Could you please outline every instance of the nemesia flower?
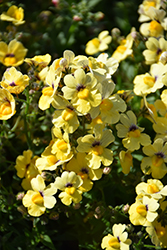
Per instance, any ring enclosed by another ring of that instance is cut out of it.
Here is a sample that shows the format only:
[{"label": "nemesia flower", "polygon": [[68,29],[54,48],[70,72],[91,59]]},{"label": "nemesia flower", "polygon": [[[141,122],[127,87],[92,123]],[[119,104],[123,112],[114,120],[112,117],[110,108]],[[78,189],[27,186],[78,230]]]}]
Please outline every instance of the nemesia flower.
[{"label": "nemesia flower", "polygon": [[72,73],[71,70],[73,67],[76,68],[77,68],[77,67],[74,62],[75,56],[74,52],[70,50],[65,50],[63,53],[63,57],[59,58],[60,59],[55,59],[51,65],[51,67],[53,67],[55,71],[55,74],[59,76],[61,76],[64,71],[68,72],[68,68],[69,69],[69,73]]},{"label": "nemesia flower", "polygon": [[163,198],[163,196],[167,196],[167,186],[164,187],[161,181],[160,181],[156,179],[149,179],[148,178],[147,183],[143,182],[139,183],[136,187],[136,191],[137,195],[141,197],[141,195],[144,196],[146,195],[147,196],[151,198],[151,197],[155,199],[156,199],[160,200],[159,199]]},{"label": "nemesia flower", "polygon": [[44,213],[45,213],[46,208],[50,209],[53,208],[56,202],[56,200],[54,196],[53,196],[57,191],[57,190],[54,183],[51,183],[47,188],[43,179],[40,175],[37,175],[37,177],[32,179],[31,182],[32,190],[28,190],[22,200],[24,206],[28,208],[28,213],[32,216],[36,217],[40,216]]},{"label": "nemesia flower", "polygon": [[150,68],[150,73],[147,73],[139,75],[136,76],[133,81],[134,85],[134,92],[135,94],[140,96],[149,94],[154,92],[158,89],[160,89],[165,85],[167,85],[167,65],[163,65],[163,64],[159,62],[158,64],[152,64]]},{"label": "nemesia flower", "polygon": [[119,154],[120,164],[121,162],[122,171],[124,174],[128,174],[130,171],[130,167],[133,167],[133,158],[130,151],[126,151],[126,152],[122,150]]},{"label": "nemesia flower", "polygon": [[109,34],[109,32],[105,30],[106,31],[102,31],[98,36],[98,37],[91,40],[86,44],[86,48],[85,50],[86,54],[91,55],[95,54],[99,52],[102,52],[108,49],[108,44],[110,44],[112,39],[112,38]]},{"label": "nemesia flower", "polygon": [[66,132],[63,133],[65,134],[62,134],[61,129],[56,127],[53,127],[52,132],[53,139],[51,143],[51,153],[54,154],[57,159],[61,161],[66,161],[71,159],[73,155],[73,152],[72,152],[70,143],[68,133]]},{"label": "nemesia flower", "polygon": [[148,11],[148,14],[152,20],[151,22],[147,23],[145,23],[141,24],[140,29],[139,27],[140,32],[143,36],[150,37],[157,37],[163,36],[164,33],[163,20],[166,14],[166,12],[164,10],[160,9],[159,10],[154,8],[155,7],[150,7]]},{"label": "nemesia flower", "polygon": [[158,210],[159,206],[158,200],[153,199],[155,198],[150,198],[146,196],[144,196],[142,200],[136,199],[136,202],[131,205],[129,211],[129,218],[132,224],[135,225],[149,226],[151,222],[153,222],[156,218],[158,215],[158,213],[156,211]]},{"label": "nemesia flower", "polygon": [[24,60],[24,58],[27,52],[27,50],[28,49],[24,48],[23,44],[15,39],[13,41],[12,39],[8,45],[5,42],[1,41],[0,42],[0,62],[6,66],[8,67],[11,66],[17,66],[22,64]]},{"label": "nemesia flower", "polygon": [[47,170],[52,171],[58,168],[56,167],[64,163],[66,161],[62,161],[56,157],[56,154],[53,154],[51,153],[52,147],[53,142],[51,141],[50,145],[46,147],[42,154],[41,153],[41,157],[40,157],[36,160],[35,165],[39,171],[43,171],[44,170],[49,171]]},{"label": "nemesia flower", "polygon": [[143,3],[139,5],[138,13],[140,14],[138,21],[141,22],[145,22],[150,20],[150,17],[148,12],[150,7],[155,7],[153,8],[159,9],[161,5],[160,4],[161,0],[145,0],[142,2]]},{"label": "nemesia flower", "polygon": [[165,225],[163,226],[160,221],[159,223],[157,218],[155,221],[153,221],[151,225],[146,227],[146,230],[149,235],[151,238],[152,243],[156,246],[158,246],[162,248],[167,248],[167,226]]},{"label": "nemesia flower", "polygon": [[78,153],[66,164],[65,169],[69,171],[73,171],[81,177],[83,181],[83,183],[79,188],[81,191],[86,192],[90,190],[92,188],[93,184],[92,180],[97,180],[101,178],[103,173],[103,170],[101,169],[94,169],[94,170],[89,167],[88,164],[85,153]]},{"label": "nemesia flower", "polygon": [[71,100],[71,103],[76,110],[81,113],[84,114],[88,113],[91,108],[91,107],[95,107],[99,105],[101,101],[101,95],[97,88],[96,89],[97,82],[96,78],[90,73],[85,74],[84,70],[82,69],[77,69],[74,73],[74,77],[70,74],[66,75],[64,78],[64,82],[66,86],[63,87],[62,90],[66,99]]},{"label": "nemesia flower", "polygon": [[47,54],[43,55],[39,55],[35,56],[32,58],[25,58],[25,60],[24,60],[27,64],[35,66],[38,71],[40,71],[44,68],[50,63],[51,59],[51,55],[50,54]]},{"label": "nemesia flower", "polygon": [[1,89],[0,87],[0,120],[7,120],[11,118],[15,113],[16,112],[15,109],[15,100],[13,96],[12,96],[8,90],[4,89]]},{"label": "nemesia flower", "polygon": [[56,75],[55,76],[55,71],[53,67],[50,67],[47,73],[45,80],[45,83],[48,85],[43,88],[41,97],[40,97],[38,105],[41,110],[45,110],[49,108],[51,103],[52,103],[53,99],[54,96],[57,90],[59,82],[60,82],[60,77]]},{"label": "nemesia flower", "polygon": [[118,68],[119,64],[117,60],[115,58],[111,57],[108,58],[108,54],[106,53],[101,53],[96,59],[99,64],[100,68],[104,68],[106,71],[106,73],[110,75],[110,76],[114,74]]},{"label": "nemesia flower", "polygon": [[3,21],[8,21],[13,23],[13,24],[17,26],[22,24],[26,21],[22,20],[24,19],[24,9],[20,7],[18,7],[14,5],[13,5],[6,11],[8,12],[5,12],[0,15],[0,19]]},{"label": "nemesia flower", "polygon": [[167,141],[167,129],[166,131],[167,123],[167,117],[157,117],[156,121],[157,122],[153,124],[153,128],[156,133],[157,133],[155,139],[159,138],[163,139],[164,143],[165,142]]},{"label": "nemesia flower", "polygon": [[122,122],[116,125],[116,126],[118,137],[123,138],[122,142],[125,148],[132,152],[135,150],[137,150],[140,148],[140,144],[144,146],[145,145],[149,145],[151,142],[149,135],[141,132],[145,129],[138,126],[137,125],[137,119],[134,113],[130,110],[125,114],[121,114],[120,117],[120,122]]},{"label": "nemesia flower", "polygon": [[164,143],[163,139],[159,138],[157,139],[156,139],[152,145],[148,145],[143,147],[143,152],[149,157],[144,157],[142,160],[141,164],[141,168],[144,174],[151,174],[153,178],[160,179],[164,177],[164,176],[167,172],[167,167],[165,163],[167,162],[167,143],[164,144]]},{"label": "nemesia flower", "polygon": [[126,38],[122,40],[120,44],[116,49],[112,55],[112,57],[118,60],[118,62],[119,62],[125,59],[129,56],[132,55],[133,51],[132,48],[134,40],[132,36],[132,32],[136,31],[135,30],[134,26],[131,30],[131,31],[127,36]]},{"label": "nemesia flower", "polygon": [[102,249],[111,250],[117,250],[115,249],[124,250],[129,250],[129,247],[132,242],[130,239],[126,239],[128,238],[128,234],[129,233],[125,232],[126,225],[124,224],[114,224],[112,228],[113,235],[109,234],[108,235],[103,237],[101,245]]},{"label": "nemesia flower", "polygon": [[156,63],[161,60],[160,59],[160,58],[163,52],[167,51],[167,41],[162,37],[159,39],[158,39],[154,37],[149,37],[145,44],[147,48],[147,49],[143,51],[143,54],[145,58],[146,64],[151,64]]},{"label": "nemesia flower", "polygon": [[38,158],[38,156],[36,156],[32,157],[32,153],[33,154],[31,150],[26,150],[28,151],[23,151],[23,155],[19,155],[16,159],[16,163],[15,168],[17,171],[17,176],[21,177],[19,178],[24,178],[21,184],[25,191],[31,189],[31,179],[35,177],[39,174],[40,174],[40,171],[36,168],[35,163]]},{"label": "nemesia flower", "polygon": [[26,75],[24,75],[14,67],[11,67],[6,70],[2,78],[2,81],[0,83],[2,87],[6,89],[11,93],[18,94],[22,92],[29,84],[29,77]]},{"label": "nemesia flower", "polygon": [[115,138],[114,137],[111,130],[107,129],[103,131],[102,132],[103,127],[104,126],[98,125],[95,126],[94,131],[94,135],[90,134],[86,135],[83,137],[78,138],[77,143],[78,141],[78,145],[77,150],[80,152],[84,153],[85,152],[89,154],[85,157],[88,161],[88,166],[93,169],[97,169],[100,168],[101,162],[104,166],[108,166],[112,163],[113,159],[113,151],[107,148],[106,148],[110,143],[114,141]]},{"label": "nemesia flower", "polygon": [[53,97],[53,101],[52,104],[55,109],[56,107],[55,113],[54,111],[52,123],[57,127],[62,128],[65,132],[69,133],[73,133],[79,126],[80,123],[79,122],[77,116],[77,114],[74,108],[68,100],[67,100],[61,96],[56,95]]},{"label": "nemesia flower", "polygon": [[68,171],[64,171],[61,176],[62,177],[56,177],[55,183],[55,187],[60,190],[62,191],[59,195],[58,197],[61,199],[62,203],[68,206],[69,205],[73,202],[75,203],[79,203],[82,199],[82,190],[81,192],[78,188],[82,185],[83,181],[82,181],[81,177],[74,172],[73,171],[69,172]]}]

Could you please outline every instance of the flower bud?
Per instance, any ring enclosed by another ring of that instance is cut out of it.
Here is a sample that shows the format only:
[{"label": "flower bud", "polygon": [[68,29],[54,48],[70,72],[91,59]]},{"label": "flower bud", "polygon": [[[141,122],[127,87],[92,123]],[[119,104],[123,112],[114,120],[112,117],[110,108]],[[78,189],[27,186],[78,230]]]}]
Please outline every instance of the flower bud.
[{"label": "flower bud", "polygon": [[74,21],[81,21],[83,19],[77,15],[74,15],[73,18]]},{"label": "flower bud", "polygon": [[104,174],[108,175],[111,171],[111,168],[109,167],[105,167],[103,170],[103,174]]},{"label": "flower bud", "polygon": [[162,53],[159,59],[159,62],[163,63],[165,65],[167,62],[167,51],[166,51]]}]

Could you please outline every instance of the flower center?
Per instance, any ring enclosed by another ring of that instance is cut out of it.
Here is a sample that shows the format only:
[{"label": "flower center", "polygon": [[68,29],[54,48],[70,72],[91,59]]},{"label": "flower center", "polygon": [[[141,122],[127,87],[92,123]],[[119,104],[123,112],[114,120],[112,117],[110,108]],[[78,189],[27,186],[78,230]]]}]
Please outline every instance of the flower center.
[{"label": "flower center", "polygon": [[6,101],[0,105],[0,114],[3,115],[7,115],[12,113],[12,110],[11,105],[9,101]]},{"label": "flower center", "polygon": [[4,63],[6,66],[10,66],[15,64],[16,63],[16,59],[14,54],[13,53],[9,53],[8,55],[7,53],[4,59]]},{"label": "flower center", "polygon": [[156,5],[155,1],[147,1],[143,3],[144,7],[144,11],[148,11],[150,7],[156,7]]},{"label": "flower center", "polygon": [[47,157],[47,161],[49,165],[52,165],[56,164],[57,160],[57,158],[53,155],[51,155]]},{"label": "flower center", "polygon": [[156,186],[153,182],[153,184],[148,185],[147,189],[147,193],[151,194],[159,192],[159,188],[157,186],[157,184]]},{"label": "flower center", "polygon": [[139,205],[136,209],[137,213],[138,213],[143,217],[145,217],[147,213],[147,207],[144,205]]},{"label": "flower center", "polygon": [[92,143],[92,147],[91,152],[96,155],[97,155],[97,156],[102,154],[103,152],[103,147],[101,146],[99,141],[94,141],[96,142]]},{"label": "flower center", "polygon": [[110,247],[114,248],[115,249],[120,249],[120,243],[118,239],[119,238],[114,237],[110,239],[108,243]]},{"label": "flower center", "polygon": [[100,44],[100,42],[98,38],[94,38],[93,40],[92,38],[92,42],[95,47],[98,48]]},{"label": "flower center", "polygon": [[80,175],[83,180],[88,178],[88,176],[89,170],[86,168],[81,168],[81,171],[77,174]]},{"label": "flower center", "polygon": [[155,83],[155,78],[151,76],[145,76],[143,80],[145,82],[143,83],[149,86],[149,87],[153,87]]},{"label": "flower center", "polygon": [[128,137],[132,137],[136,138],[140,136],[140,131],[136,125],[134,124],[133,123],[129,129],[128,136]]},{"label": "flower center", "polygon": [[159,238],[160,238],[165,235],[166,231],[164,227],[160,226],[157,228],[155,228],[156,233],[158,237]]},{"label": "flower center", "polygon": [[43,198],[42,192],[39,192],[35,193],[32,197],[32,202],[36,204],[37,205],[42,206],[44,201]]},{"label": "flower center", "polygon": [[57,144],[57,148],[62,151],[66,151],[68,147],[66,142],[62,139],[58,141]]},{"label": "flower center", "polygon": [[62,119],[66,121],[67,121],[71,120],[74,116],[74,114],[75,114],[73,110],[69,108],[66,108],[62,113]]},{"label": "flower center", "polygon": [[108,111],[111,110],[111,109],[113,106],[112,100],[111,102],[109,99],[105,99],[101,102],[100,106],[100,110],[104,111]]},{"label": "flower center", "polygon": [[69,195],[73,195],[75,191],[75,187],[71,186],[70,188],[70,186],[65,188],[65,192]]},{"label": "flower center", "polygon": [[121,45],[117,47],[116,51],[122,54],[124,54],[124,52],[125,52],[127,48],[123,45]]},{"label": "flower center", "polygon": [[81,99],[87,99],[89,95],[89,90],[86,88],[82,89],[78,92],[78,98]]},{"label": "flower center", "polygon": [[150,36],[155,36],[156,37],[160,35],[162,33],[163,29],[163,28],[159,22],[155,20],[154,20],[150,22],[150,28],[149,26],[150,30]]},{"label": "flower center", "polygon": [[53,88],[51,87],[47,87],[43,88],[42,92],[44,96],[52,96],[53,92]]},{"label": "flower center", "polygon": [[157,153],[152,157],[152,163],[155,167],[159,167],[163,164],[164,160],[163,157],[164,159],[164,154],[161,152]]},{"label": "flower center", "polygon": [[12,87],[17,86],[14,81],[10,83],[10,84],[8,85]]}]

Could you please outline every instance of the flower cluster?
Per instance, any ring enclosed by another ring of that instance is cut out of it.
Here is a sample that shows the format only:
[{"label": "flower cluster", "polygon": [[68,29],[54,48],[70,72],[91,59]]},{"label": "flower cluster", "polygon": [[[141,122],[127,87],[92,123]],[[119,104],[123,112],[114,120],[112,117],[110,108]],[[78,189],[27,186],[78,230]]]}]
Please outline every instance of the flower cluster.
[{"label": "flower cluster", "polygon": [[[132,232],[136,225],[144,228],[154,246],[167,247],[167,227],[166,223],[167,203],[167,185],[163,185],[160,179],[167,177],[167,88],[167,44],[165,33],[167,29],[167,21],[165,5],[159,0],[144,0],[139,7],[139,22],[142,22],[138,33],[133,26],[130,32],[125,38],[113,33],[117,30],[108,31],[104,30],[86,44],[85,53],[89,56],[83,55],[76,55],[70,48],[64,51],[62,57],[54,59],[48,54],[25,58],[28,50],[14,37],[7,43],[0,40],[0,61],[4,69],[0,83],[0,120],[3,120],[3,129],[8,122],[12,127],[8,138],[17,137],[22,142],[27,142],[27,149],[17,155],[14,167],[16,174],[15,179],[21,179],[21,186],[25,193],[21,195],[22,205],[26,210],[27,218],[32,217],[46,216],[51,213],[48,209],[66,212],[72,207],[78,209],[80,205],[93,210],[82,221],[86,222],[91,216],[100,219],[107,211],[113,226],[111,231],[108,226],[104,233],[110,232],[101,239],[101,248],[108,250],[128,250],[133,242],[134,236]],[[113,207],[107,204],[104,192],[112,183],[116,183],[119,176],[119,184],[126,188],[129,183],[135,187],[137,195],[135,202],[124,209],[120,206]],[[144,60],[142,69],[135,69],[134,77],[131,83],[132,90],[122,89],[124,80],[119,84],[121,70],[128,66],[124,63],[126,59],[134,64],[136,51],[141,43],[145,48],[142,52]],[[0,15],[0,20],[10,22],[17,27],[24,23],[24,10],[14,5]],[[108,207],[103,210],[100,206],[84,204],[84,198],[93,191],[97,184],[103,199],[100,203]],[[110,44],[116,41],[117,45],[115,49],[111,51]],[[23,74],[20,66],[24,63],[27,74]],[[130,221],[132,230],[125,223]],[[6,130],[3,135],[5,139]],[[38,131],[37,135],[33,135]]]}]

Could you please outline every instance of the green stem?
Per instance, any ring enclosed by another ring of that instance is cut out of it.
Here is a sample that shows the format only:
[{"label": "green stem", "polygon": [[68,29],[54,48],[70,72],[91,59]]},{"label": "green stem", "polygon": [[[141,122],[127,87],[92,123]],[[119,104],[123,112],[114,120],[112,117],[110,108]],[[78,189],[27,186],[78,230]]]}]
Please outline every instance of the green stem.
[{"label": "green stem", "polygon": [[26,99],[26,104],[24,116],[24,128],[27,141],[28,148],[31,149],[32,149],[31,136],[31,134],[28,128],[28,114],[30,101],[29,96],[29,90],[27,89],[25,89]]}]

